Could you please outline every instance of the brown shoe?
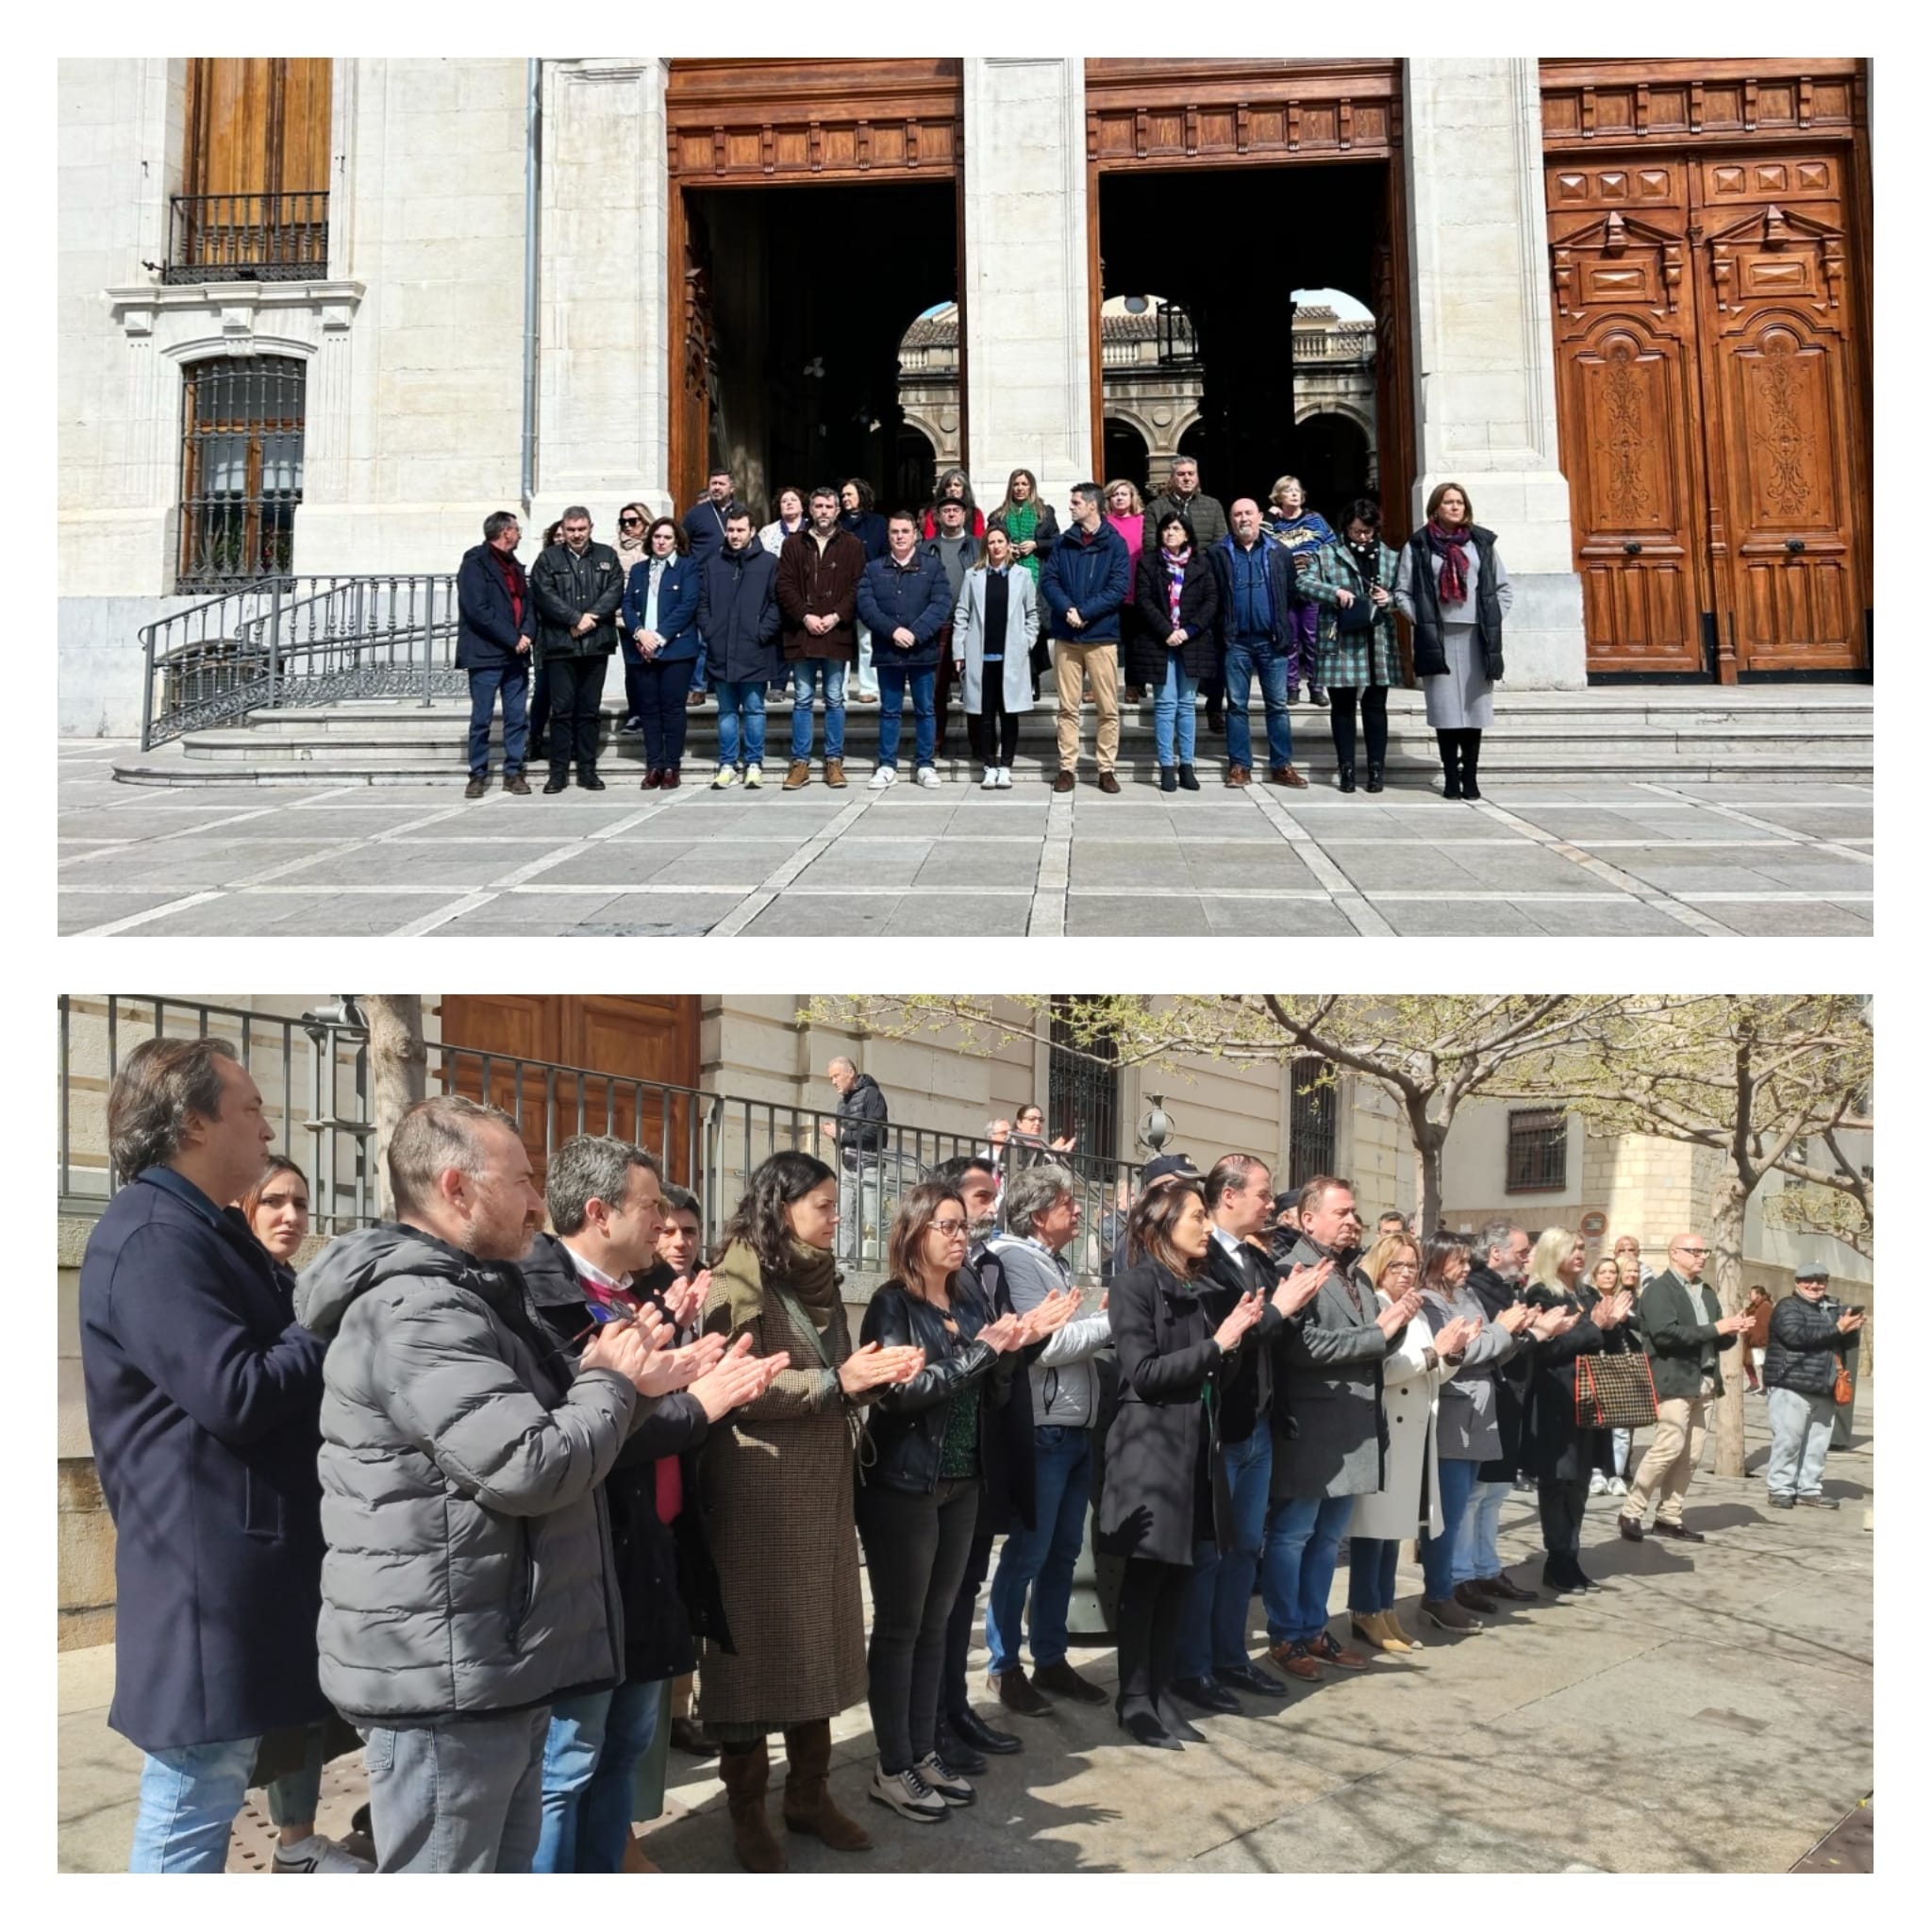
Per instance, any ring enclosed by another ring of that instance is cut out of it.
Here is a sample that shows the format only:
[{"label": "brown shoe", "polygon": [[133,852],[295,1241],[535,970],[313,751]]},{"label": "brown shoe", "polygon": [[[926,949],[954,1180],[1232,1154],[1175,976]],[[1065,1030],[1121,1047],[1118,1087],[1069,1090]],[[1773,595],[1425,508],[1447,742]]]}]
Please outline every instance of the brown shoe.
[{"label": "brown shoe", "polygon": [[1533,1602],[1541,1600],[1539,1591],[1519,1586],[1506,1575],[1499,1574],[1491,1578],[1477,1579],[1475,1587],[1487,1595],[1501,1600],[1519,1602]]},{"label": "brown shoe", "polygon": [[1016,1669],[996,1675],[989,1674],[987,1684],[1003,1707],[1020,1715],[1038,1716],[1050,1712],[1053,1707],[1029,1681],[1023,1671]]},{"label": "brown shoe", "polygon": [[1051,1692],[1083,1703],[1097,1704],[1109,1702],[1112,1693],[1082,1677],[1064,1658],[1056,1664],[1036,1667],[1031,1674],[1031,1681],[1036,1690]]},{"label": "brown shoe", "polygon": [[718,1756],[717,1747],[706,1737],[698,1721],[689,1716],[672,1718],[669,1740],[672,1748],[701,1760]]},{"label": "brown shoe", "polygon": [[750,1750],[723,1753],[720,1774],[725,1786],[734,1850],[741,1866],[747,1871],[770,1873],[787,1870],[785,1853],[770,1828],[764,1806],[770,1770],[767,1741],[762,1738]]},{"label": "brown shoe", "polygon": [[824,1719],[785,1729],[788,1769],[782,1809],[786,1829],[816,1836],[833,1850],[854,1852],[872,1850],[874,1841],[865,1828],[838,1807],[829,1794],[828,1782],[831,1743],[829,1720]]},{"label": "brown shoe", "polygon": [[1229,788],[1247,787],[1251,781],[1251,773],[1247,766],[1230,764],[1227,770],[1224,782]]},{"label": "brown shoe", "polygon": [[1359,1639],[1373,1649],[1393,1655],[1406,1655],[1409,1647],[1405,1640],[1393,1634],[1388,1627],[1388,1612],[1351,1614],[1351,1629]]},{"label": "brown shoe", "polygon": [[531,790],[522,772],[506,774],[503,790],[508,793],[525,796],[530,795]]},{"label": "brown shoe", "polygon": [[1114,773],[1109,770],[1100,774],[1097,781],[1099,790],[1104,793],[1118,794],[1122,789]]},{"label": "brown shoe", "polygon": [[1290,1676],[1304,1681],[1319,1681],[1321,1677],[1320,1668],[1313,1657],[1309,1655],[1306,1644],[1298,1641],[1291,1641],[1271,1647],[1267,1653],[1269,1660]]},{"label": "brown shoe", "polygon": [[1479,1617],[1495,1615],[1498,1605],[1472,1582],[1462,1582],[1454,1587],[1453,1595],[1456,1602]]},{"label": "brown shoe", "polygon": [[473,775],[468,781],[464,795],[467,800],[475,800],[486,795],[489,789],[488,778],[483,775]]},{"label": "brown shoe", "polygon": [[1618,1518],[1618,1525],[1621,1536],[1625,1540],[1640,1543],[1644,1538],[1644,1531],[1641,1521],[1620,1514]]},{"label": "brown shoe", "polygon": [[810,780],[810,762],[806,759],[791,759],[782,789],[788,791],[807,787]]},{"label": "brown shoe", "polygon": [[1360,1653],[1346,1649],[1325,1629],[1305,1646],[1308,1654],[1322,1663],[1344,1670],[1361,1670],[1367,1668],[1369,1658]]},{"label": "brown shoe", "polygon": [[1060,770],[1054,779],[1053,790],[1057,792],[1070,792],[1074,789],[1075,779],[1073,771]]},{"label": "brown shoe", "polygon": [[842,758],[826,758],[824,769],[824,781],[830,789],[844,789],[847,784]]},{"label": "brown shoe", "polygon": [[1292,789],[1307,789],[1307,781],[1304,775],[1297,772],[1291,764],[1272,768],[1269,782]]},{"label": "brown shoe", "polygon": [[681,769],[676,765],[664,770],[661,776],[662,790],[677,789],[681,782]]}]

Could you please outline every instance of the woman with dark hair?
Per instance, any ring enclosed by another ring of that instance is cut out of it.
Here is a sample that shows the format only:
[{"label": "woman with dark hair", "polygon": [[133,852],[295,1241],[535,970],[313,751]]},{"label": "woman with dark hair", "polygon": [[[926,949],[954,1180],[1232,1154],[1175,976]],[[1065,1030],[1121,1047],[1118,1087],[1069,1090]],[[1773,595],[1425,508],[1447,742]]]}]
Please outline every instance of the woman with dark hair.
[{"label": "woman with dark hair", "polygon": [[1010,541],[1003,529],[989,532],[984,561],[965,575],[955,609],[951,640],[952,660],[961,691],[971,750],[983,762],[982,790],[1011,789],[1011,760],[1017,749],[1020,714],[1033,706],[1032,648],[1041,624],[1033,577],[1016,567]]},{"label": "woman with dark hair", "polygon": [[[1017,563],[1030,575],[1038,591],[1041,562],[1059,538],[1053,507],[1040,498],[1037,479],[1030,470],[1019,468],[1011,472],[1004,499],[988,519],[988,530],[1003,529],[1010,540]],[[1044,624],[1031,652],[1030,663],[1037,701],[1039,680],[1044,674],[1051,659]]]},{"label": "woman with dark hair", "polygon": [[785,1732],[788,1767],[783,1814],[788,1828],[815,1834],[836,1850],[868,1850],[872,1840],[829,1796],[830,1719],[866,1694],[863,1623],[853,1510],[853,1470],[861,1412],[888,1385],[908,1381],[924,1364],[917,1347],[852,1346],[834,1257],[838,1220],[839,1176],[814,1157],[788,1149],[762,1161],[724,1232],[702,1317],[706,1332],[753,1336],[753,1353],[789,1360],[766,1392],[731,1414],[705,1441],[700,1480],[731,1650],[706,1641],[701,1659],[707,1731],[720,1743],[735,1851],[748,1871],[782,1871],[786,1862],[765,1815],[769,1732]]},{"label": "woman with dark hair", "polygon": [[[859,541],[868,564],[886,555],[889,547],[887,517],[875,511],[874,491],[865,478],[848,477],[841,488],[841,512],[838,523]],[[857,659],[852,683],[856,702],[873,706],[878,702],[878,684],[874,665],[871,632],[863,622],[856,622]]]},{"label": "woman with dark hair", "polygon": [[625,661],[626,686],[643,731],[646,771],[641,789],[674,789],[680,783],[687,718],[686,699],[694,680],[703,682],[703,645],[696,627],[700,570],[689,558],[689,536],[676,520],[665,515],[653,520],[646,534],[643,559],[634,566],[626,582],[620,632]]},{"label": "woman with dark hair", "polygon": [[[547,728],[550,706],[547,673],[540,652],[532,673],[528,709],[528,741],[525,757],[531,764],[547,761]],[[562,522],[559,518],[546,527],[542,535],[541,549],[549,550],[561,542]]]},{"label": "woman with dark hair", "polygon": [[882,1391],[868,1423],[874,1454],[857,1501],[857,1518],[872,1588],[874,1622],[868,1662],[871,1715],[879,1756],[868,1796],[913,1822],[942,1822],[949,1807],[974,1803],[974,1787],[938,1755],[935,1733],[947,1624],[965,1570],[977,1515],[983,1468],[981,1448],[994,1410],[1008,1399],[1011,1363],[1002,1359],[1032,1337],[1029,1321],[1013,1312],[996,1318],[966,1265],[969,1223],[961,1196],[949,1184],[924,1181],[903,1196],[887,1242],[890,1277],[873,1296],[860,1333],[865,1342],[921,1353],[924,1365],[911,1379]]},{"label": "woman with dark hair", "polygon": [[270,1156],[260,1179],[236,1203],[253,1233],[273,1258],[277,1277],[292,1291],[294,1277],[292,1258],[308,1234],[310,1207],[308,1184],[303,1169],[288,1156]]},{"label": "woman with dark hair", "polygon": [[1101,1498],[1094,1521],[1096,1548],[1124,1559],[1125,1569],[1116,1620],[1119,1642],[1118,1724],[1138,1743],[1169,1750],[1202,1738],[1165,1693],[1174,1675],[1179,1624],[1197,1542],[1217,1541],[1210,1463],[1211,1412],[1219,1383],[1268,1307],[1260,1292],[1241,1296],[1219,1325],[1211,1327],[1202,1298],[1212,1227],[1199,1177],[1175,1175],[1142,1193],[1129,1214],[1126,1266],[1110,1283],[1107,1307],[1119,1366],[1120,1405],[1108,1432]]},{"label": "woman with dark hair", "polygon": [[1077,1141],[1077,1132],[1047,1140],[1044,1110],[1039,1103],[1027,1103],[1015,1114],[1010,1143],[1014,1166],[1048,1164],[1073,1152]]},{"label": "woman with dark hair", "polygon": [[1399,565],[1398,556],[1381,539],[1381,510],[1374,499],[1360,498],[1350,505],[1344,517],[1341,540],[1321,547],[1300,583],[1319,615],[1314,682],[1326,688],[1341,791],[1356,790],[1357,708],[1358,702],[1367,755],[1367,792],[1382,791],[1388,741],[1387,694],[1401,682],[1401,664],[1394,625],[1393,585]]},{"label": "woman with dark hair", "polygon": [[969,478],[963,469],[955,466],[941,470],[936,480],[933,501],[926,507],[922,519],[921,533],[923,541],[930,541],[940,534],[938,505],[947,499],[958,500],[965,507],[965,527],[974,539],[983,539],[987,528],[986,517],[976,505]]},{"label": "woman with dark hair", "polygon": [[[1334,530],[1321,514],[1308,508],[1305,485],[1294,475],[1282,475],[1271,488],[1269,512],[1263,526],[1271,537],[1289,551],[1304,598],[1323,550],[1336,541]],[[1325,701],[1317,650],[1317,608],[1307,601],[1298,603],[1291,613],[1291,630],[1297,643],[1296,658],[1290,673],[1289,696],[1292,703],[1302,679],[1307,682],[1311,701],[1319,706]]]},{"label": "woman with dark hair", "polygon": [[1156,549],[1139,559],[1139,625],[1127,647],[1132,681],[1154,691],[1156,753],[1161,791],[1200,790],[1193,770],[1196,724],[1194,699],[1199,679],[1214,676],[1219,661],[1215,625],[1220,601],[1215,573],[1195,544],[1191,525],[1180,511],[1161,513],[1156,526]]},{"label": "woman with dark hair", "polygon": [[1412,624],[1416,675],[1423,680],[1427,721],[1436,730],[1444,774],[1444,798],[1478,800],[1477,771],[1482,730],[1493,724],[1492,687],[1504,677],[1503,622],[1513,603],[1513,591],[1491,531],[1474,524],[1468,491],[1459,483],[1441,482],[1429,493],[1426,525],[1411,536],[1402,551],[1392,593],[1395,606]]}]

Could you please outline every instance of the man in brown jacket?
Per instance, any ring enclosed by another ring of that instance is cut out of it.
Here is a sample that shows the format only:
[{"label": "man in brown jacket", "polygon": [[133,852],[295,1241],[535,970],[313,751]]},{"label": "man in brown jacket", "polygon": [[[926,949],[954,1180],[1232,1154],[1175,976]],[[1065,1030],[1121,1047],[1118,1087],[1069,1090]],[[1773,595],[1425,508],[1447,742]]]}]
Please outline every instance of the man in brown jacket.
[{"label": "man in brown jacket", "polygon": [[815,692],[822,683],[825,707],[824,775],[828,787],[843,788],[844,687],[847,666],[856,658],[856,592],[867,562],[863,545],[852,533],[839,526],[840,495],[827,485],[811,491],[808,525],[786,539],[780,550],[775,592],[782,615],[784,654],[791,671],[793,702],[790,767],[783,790],[797,790],[809,783]]}]

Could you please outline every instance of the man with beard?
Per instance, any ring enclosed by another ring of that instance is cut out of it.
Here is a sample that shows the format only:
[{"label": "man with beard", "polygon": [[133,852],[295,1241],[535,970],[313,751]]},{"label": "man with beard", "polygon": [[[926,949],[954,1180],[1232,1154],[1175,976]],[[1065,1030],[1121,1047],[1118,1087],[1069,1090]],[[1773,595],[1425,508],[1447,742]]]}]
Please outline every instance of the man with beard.
[{"label": "man with beard", "polygon": [[[1454,1580],[1457,1585],[1472,1584],[1491,1599],[1537,1601],[1539,1591],[1519,1586],[1504,1574],[1496,1541],[1501,1507],[1512,1491],[1516,1475],[1524,1408],[1534,1366],[1534,1352],[1524,1348],[1492,1373],[1500,1446],[1496,1458],[1479,1464],[1464,1520]],[[1533,1312],[1521,1300],[1521,1286],[1530,1259],[1531,1242],[1524,1229],[1500,1218],[1483,1226],[1474,1239],[1467,1288],[1481,1304],[1486,1318],[1516,1329],[1525,1324]]]}]

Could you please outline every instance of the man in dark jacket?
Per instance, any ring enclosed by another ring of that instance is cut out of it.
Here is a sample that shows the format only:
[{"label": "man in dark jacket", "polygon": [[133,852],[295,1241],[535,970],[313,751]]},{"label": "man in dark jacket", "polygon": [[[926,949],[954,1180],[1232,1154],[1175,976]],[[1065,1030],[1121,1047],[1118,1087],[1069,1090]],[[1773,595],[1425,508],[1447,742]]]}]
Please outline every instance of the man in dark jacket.
[{"label": "man in dark jacket", "polygon": [[830,485],[812,489],[807,527],[787,538],[780,551],[777,592],[784,624],[784,654],[791,667],[793,701],[790,766],[784,789],[797,790],[809,783],[815,692],[822,691],[825,713],[824,770],[827,787],[842,790],[846,676],[857,653],[857,591],[868,562],[860,539],[841,526],[839,492]]},{"label": "man in dark jacket", "polygon": [[689,542],[689,556],[701,566],[724,546],[726,516],[736,507],[732,475],[721,469],[708,476],[707,494],[686,512],[681,523]]},{"label": "man in dark jacket", "polygon": [[939,675],[936,689],[937,751],[943,756],[946,744],[949,695],[957,675],[952,650],[953,612],[957,609],[966,575],[983,558],[983,544],[968,525],[969,503],[959,492],[967,488],[963,476],[942,489],[930,516],[935,531],[924,546],[938,558],[946,575],[949,597],[946,624],[942,625],[940,640]]},{"label": "man in dark jacket", "polygon": [[[269,1257],[231,1203],[260,1179],[272,1134],[257,1087],[225,1040],[145,1041],[122,1062],[108,1100],[108,1139],[116,1172],[131,1177],[104,1210],[88,1241],[79,1282],[80,1351],[94,1466],[116,1530],[117,1640],[109,1725],[145,1753],[129,1870],[140,1872],[221,1872],[264,1733],[322,1723],[329,1707],[318,1685],[315,1635],[323,1550],[315,1461],[323,1377],[323,1345],[295,1323]],[[331,1870],[365,1870],[325,1840]]]},{"label": "man in dark jacket", "polygon": [[1258,505],[1245,497],[1232,506],[1233,529],[1208,552],[1218,590],[1218,622],[1227,698],[1225,717],[1229,787],[1246,786],[1252,778],[1252,746],[1247,706],[1251,685],[1258,679],[1264,701],[1271,783],[1306,790],[1306,778],[1293,769],[1289,691],[1292,687],[1293,611],[1300,595],[1290,553],[1264,535]]},{"label": "man in dark jacket", "polygon": [[652,1313],[603,1324],[573,1365],[529,1312],[517,1267],[544,1211],[516,1123],[497,1109],[449,1094],[407,1108],[391,1138],[386,1159],[397,1220],[337,1238],[299,1277],[297,1314],[327,1345],[322,1411],[323,1604],[319,1630],[323,1691],[364,1735],[375,1837],[383,1871],[528,1871],[540,1839],[543,1753],[552,1701],[615,1686],[624,1674],[624,1618],[599,1491],[633,1424],[640,1392],[657,1397],[680,1385],[679,1364],[661,1359],[664,1324]]},{"label": "man in dark jacket", "polygon": [[829,1061],[825,1074],[839,1095],[835,1120],[821,1122],[821,1134],[835,1141],[841,1175],[839,1248],[842,1259],[875,1257],[879,1248],[881,1209],[881,1156],[887,1144],[888,1106],[884,1094],[871,1075],[860,1074],[848,1057],[839,1056]]},{"label": "man in dark jacket", "polygon": [[[1158,526],[1161,517],[1171,512],[1184,515],[1192,530],[1196,552],[1205,557],[1228,534],[1228,521],[1221,502],[1201,490],[1198,465],[1193,458],[1182,456],[1174,459],[1167,487],[1149,500],[1144,512],[1142,549],[1158,550]],[[1213,674],[1200,678],[1200,690],[1206,701],[1208,729],[1220,732],[1224,724],[1224,676],[1218,665]]]},{"label": "man in dark jacket", "polygon": [[916,519],[910,510],[899,510],[888,517],[888,554],[869,564],[856,592],[858,619],[871,632],[874,664],[879,679],[880,709],[877,759],[869,789],[885,790],[896,781],[898,742],[906,693],[910,689],[915,713],[915,767],[917,783],[927,788],[940,782],[933,763],[936,729],[934,696],[941,645],[953,608],[945,569],[938,557],[918,542]]},{"label": "man in dark jacket", "polygon": [[1113,794],[1121,790],[1114,771],[1119,737],[1117,683],[1121,616],[1130,578],[1127,546],[1101,513],[1100,485],[1088,480],[1075,486],[1069,497],[1071,525],[1048,555],[1040,574],[1040,592],[1050,612],[1045,634],[1053,641],[1058,705],[1057,792],[1074,790],[1080,749],[1080,719],[1083,685],[1091,681],[1097,713],[1096,754],[1099,790]]},{"label": "man in dark jacket", "polygon": [[[552,1702],[542,1776],[543,1824],[534,1872],[619,1872],[629,1839],[633,1776],[651,1747],[664,1708],[664,1682],[695,1664],[694,1632],[730,1648],[697,1500],[694,1453],[712,1423],[762,1390],[784,1365],[782,1357],[760,1362],[748,1356],[749,1337],[725,1359],[722,1336],[708,1336],[662,1356],[686,1357],[698,1371],[686,1389],[671,1392],[632,1430],[602,1489],[625,1628],[623,1682]],[[641,1283],[656,1263],[662,1204],[658,1162],[644,1150],[613,1137],[585,1135],[569,1140],[551,1157],[546,1174],[546,1201],[556,1235],[538,1233],[521,1270],[534,1314],[568,1357],[603,1324],[632,1314],[645,1302]],[[688,1324],[700,1298],[687,1290],[656,1304],[673,1332]]]},{"label": "man in dark jacket", "polygon": [[754,539],[750,512],[734,505],[725,516],[724,547],[705,562],[700,573],[697,624],[718,707],[719,761],[711,788],[723,790],[734,783],[741,756],[744,785],[757,790],[762,783],[766,688],[782,667],[776,641],[781,618],[776,594],[777,559]]},{"label": "man in dark jacket", "polygon": [[1763,1373],[1767,1417],[1774,1436],[1767,1474],[1770,1504],[1776,1507],[1810,1507],[1835,1509],[1839,1503],[1822,1492],[1823,1473],[1839,1409],[1833,1395],[1839,1359],[1857,1348],[1864,1316],[1848,1310],[1830,1294],[1828,1270],[1820,1262],[1797,1269],[1793,1294],[1777,1303],[1771,1312]]},{"label": "man in dark jacket", "polygon": [[465,553],[458,571],[457,589],[459,620],[458,665],[469,674],[472,707],[468,757],[470,777],[465,797],[479,798],[488,791],[490,732],[499,692],[502,698],[506,791],[527,796],[529,788],[524,774],[527,731],[526,699],[537,610],[521,563],[514,555],[522,533],[515,514],[501,509],[484,519],[484,542]]},{"label": "man in dark jacket", "polygon": [[1350,1182],[1323,1174],[1305,1184],[1299,1207],[1303,1236],[1290,1256],[1291,1266],[1332,1263],[1313,1301],[1284,1325],[1275,1350],[1273,1458],[1261,1571],[1272,1661],[1293,1678],[1316,1681],[1323,1666],[1365,1669],[1367,1657],[1342,1647],[1327,1629],[1327,1602],[1341,1538],[1357,1496],[1378,1491],[1383,1474],[1382,1363],[1397,1348],[1421,1298],[1412,1290],[1385,1308],[1357,1265],[1362,1232]]},{"label": "man in dark jacket", "polygon": [[1657,1503],[1655,1533],[1677,1541],[1703,1541],[1705,1534],[1682,1524],[1683,1499],[1703,1455],[1708,1408],[1724,1389],[1719,1357],[1751,1324],[1749,1315],[1724,1316],[1715,1291],[1700,1282],[1708,1249],[1702,1236],[1686,1232],[1674,1240],[1669,1250],[1670,1266],[1642,1289],[1637,1307],[1657,1401],[1657,1422],[1652,1444],[1633,1476],[1619,1513],[1619,1531],[1627,1541],[1641,1541],[1645,1511],[1653,1499]]},{"label": "man in dark jacket", "polygon": [[580,789],[600,791],[606,788],[596,773],[602,691],[610,658],[619,641],[616,619],[623,601],[625,575],[612,547],[591,541],[591,521],[587,508],[573,505],[562,513],[560,542],[543,551],[530,572],[529,588],[537,608],[536,643],[550,684],[549,775],[543,791],[554,794],[566,789],[574,757]]},{"label": "man in dark jacket", "polygon": [[[1496,1459],[1479,1464],[1457,1546],[1456,1581],[1478,1583],[1484,1594],[1506,1600],[1535,1601],[1539,1592],[1518,1585],[1504,1573],[1496,1542],[1501,1508],[1513,1490],[1518,1469],[1524,1413],[1535,1365],[1534,1351],[1525,1347],[1491,1372],[1500,1446]],[[1474,1238],[1467,1287],[1491,1323],[1521,1300],[1521,1288],[1533,1250],[1526,1231],[1501,1218],[1481,1227]]]}]

